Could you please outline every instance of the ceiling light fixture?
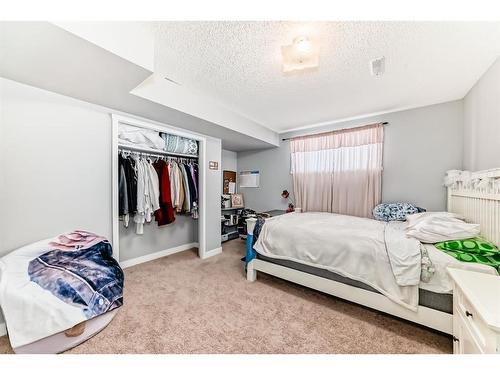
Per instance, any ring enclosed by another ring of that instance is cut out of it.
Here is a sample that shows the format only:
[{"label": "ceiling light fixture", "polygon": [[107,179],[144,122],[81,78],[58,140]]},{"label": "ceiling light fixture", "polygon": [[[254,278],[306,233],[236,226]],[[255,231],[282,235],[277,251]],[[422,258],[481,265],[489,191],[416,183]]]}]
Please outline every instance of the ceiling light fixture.
[{"label": "ceiling light fixture", "polygon": [[289,72],[302,70],[306,69],[317,68],[319,64],[319,49],[317,43],[313,40],[305,36],[299,36],[294,39],[291,45],[282,46],[283,70],[285,73]]},{"label": "ceiling light fixture", "polygon": [[298,37],[294,39],[293,44],[294,49],[296,52],[298,57],[306,57],[311,54],[312,49],[312,45],[310,40],[306,37],[301,36],[303,37]]}]

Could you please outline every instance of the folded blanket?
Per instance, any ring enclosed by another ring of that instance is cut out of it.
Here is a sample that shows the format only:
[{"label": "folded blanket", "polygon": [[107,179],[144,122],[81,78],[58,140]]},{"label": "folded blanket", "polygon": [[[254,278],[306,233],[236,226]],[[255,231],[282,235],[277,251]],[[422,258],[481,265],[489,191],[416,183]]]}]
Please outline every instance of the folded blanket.
[{"label": "folded blanket", "polygon": [[106,240],[106,238],[90,232],[81,230],[75,230],[75,231],[65,234],[60,235],[54,240],[49,243],[49,246],[54,249],[67,250],[87,249],[101,242]]}]

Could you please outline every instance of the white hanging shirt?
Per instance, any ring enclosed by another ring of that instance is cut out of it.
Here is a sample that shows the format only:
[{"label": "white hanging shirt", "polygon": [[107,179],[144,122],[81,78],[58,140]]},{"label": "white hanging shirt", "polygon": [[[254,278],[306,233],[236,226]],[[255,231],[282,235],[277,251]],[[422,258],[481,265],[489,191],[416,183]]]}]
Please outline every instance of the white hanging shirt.
[{"label": "white hanging shirt", "polygon": [[136,234],[143,234],[143,225],[145,221],[145,215],[147,203],[146,202],[146,192],[148,188],[146,185],[147,183],[145,173],[146,175],[144,162],[139,158],[135,158],[136,165],[137,179],[137,211],[134,217],[134,221],[136,224]]}]

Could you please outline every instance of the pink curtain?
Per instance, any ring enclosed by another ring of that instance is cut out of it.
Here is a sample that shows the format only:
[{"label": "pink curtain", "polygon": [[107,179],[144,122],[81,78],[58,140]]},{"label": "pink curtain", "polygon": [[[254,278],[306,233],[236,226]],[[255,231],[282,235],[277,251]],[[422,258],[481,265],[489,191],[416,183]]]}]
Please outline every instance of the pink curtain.
[{"label": "pink curtain", "polygon": [[384,128],[382,124],[375,124],[361,127],[308,136],[299,137],[291,139],[291,171],[293,175],[294,190],[296,205],[304,211],[323,211],[363,217],[372,217],[372,210],[381,201],[382,167]]}]

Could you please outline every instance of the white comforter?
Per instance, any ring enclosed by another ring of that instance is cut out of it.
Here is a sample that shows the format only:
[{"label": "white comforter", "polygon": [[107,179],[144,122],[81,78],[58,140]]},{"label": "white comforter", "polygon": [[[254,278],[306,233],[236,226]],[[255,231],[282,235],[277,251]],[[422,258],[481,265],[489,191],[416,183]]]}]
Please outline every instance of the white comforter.
[{"label": "white comforter", "polygon": [[323,268],[352,279],[360,281],[372,287],[395,302],[415,311],[418,305],[418,286],[420,281],[421,265],[420,243],[416,239],[407,238],[404,231],[404,223],[398,222],[386,223],[369,219],[326,213],[294,213],[275,217],[267,220],[254,247],[256,251],[265,256],[280,259],[285,259],[319,268]]},{"label": "white comforter", "polygon": [[21,248],[8,254],[0,259],[0,303],[7,325],[11,347],[16,348],[66,330],[87,319],[82,309],[71,305],[57,298],[49,291],[42,288],[30,280],[28,272],[29,262],[47,251],[49,242],[55,239],[48,239]]}]

